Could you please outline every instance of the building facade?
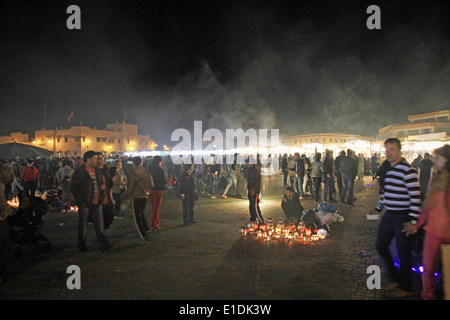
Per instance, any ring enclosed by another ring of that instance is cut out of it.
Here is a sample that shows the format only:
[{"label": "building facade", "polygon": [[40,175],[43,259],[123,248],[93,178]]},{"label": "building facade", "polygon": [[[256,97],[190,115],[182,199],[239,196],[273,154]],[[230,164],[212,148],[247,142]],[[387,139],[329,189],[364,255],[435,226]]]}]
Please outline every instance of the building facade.
[{"label": "building facade", "polygon": [[155,150],[155,140],[151,139],[149,135],[143,135],[138,133],[138,126],[134,124],[116,122],[115,124],[107,124],[106,129],[91,128],[87,126],[73,126],[67,129],[61,128],[56,128],[52,130],[44,129],[35,131],[35,137],[31,144],[52,151],[55,156],[81,156],[87,151],[91,150],[103,153],[107,155],[114,155],[125,152],[136,151]]},{"label": "building facade", "polygon": [[450,110],[444,110],[440,111],[408,116],[408,123],[398,124],[393,124],[379,129],[379,138],[384,139],[394,137],[405,140],[409,140],[417,138],[423,140],[418,136],[426,135],[433,140],[437,136],[446,138],[450,133]]}]

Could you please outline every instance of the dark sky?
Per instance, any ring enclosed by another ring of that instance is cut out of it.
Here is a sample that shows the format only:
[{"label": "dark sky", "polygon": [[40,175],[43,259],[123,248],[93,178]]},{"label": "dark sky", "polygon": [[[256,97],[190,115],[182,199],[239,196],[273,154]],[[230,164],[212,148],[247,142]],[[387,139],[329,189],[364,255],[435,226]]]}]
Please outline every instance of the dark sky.
[{"label": "dark sky", "polygon": [[[450,108],[450,4],[446,1],[371,1],[357,0],[335,1],[143,1],[60,0],[42,1],[1,0],[0,5],[0,76],[1,134],[11,131],[31,132],[44,126],[44,104],[47,111],[46,124],[48,128],[80,124],[103,128],[108,123],[123,120],[125,108],[129,122],[138,124],[142,133],[148,133],[161,144],[170,143],[171,132],[178,128],[192,129],[194,120],[203,120],[203,130],[209,128],[280,129],[280,133],[341,132],[375,136],[379,127],[395,122],[405,122],[410,114]],[[366,28],[367,8],[371,3],[381,7],[381,30],[370,30]],[[73,3],[81,8],[81,30],[68,30],[66,9]],[[73,109],[74,117],[70,123],[66,119]]]}]

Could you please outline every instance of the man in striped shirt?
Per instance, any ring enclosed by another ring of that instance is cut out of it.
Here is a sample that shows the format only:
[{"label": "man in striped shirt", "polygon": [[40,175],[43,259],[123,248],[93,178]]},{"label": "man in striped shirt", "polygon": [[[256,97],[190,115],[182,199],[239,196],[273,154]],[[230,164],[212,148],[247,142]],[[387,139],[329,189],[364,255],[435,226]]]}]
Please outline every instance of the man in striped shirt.
[{"label": "man in striped shirt", "polygon": [[[393,281],[385,289],[388,291],[396,290],[393,295],[400,298],[410,296],[412,287],[412,241],[411,237],[406,237],[402,231],[404,223],[413,221],[417,221],[420,211],[421,200],[420,193],[420,187],[416,170],[402,157],[400,140],[396,138],[390,138],[385,141],[386,157],[390,164],[390,168],[386,174],[384,182],[384,192],[375,210],[380,213],[384,208],[385,212],[379,226],[376,243],[376,247],[386,264]],[[400,266],[399,270],[395,267],[393,259],[389,249],[390,243],[395,237]]]}]

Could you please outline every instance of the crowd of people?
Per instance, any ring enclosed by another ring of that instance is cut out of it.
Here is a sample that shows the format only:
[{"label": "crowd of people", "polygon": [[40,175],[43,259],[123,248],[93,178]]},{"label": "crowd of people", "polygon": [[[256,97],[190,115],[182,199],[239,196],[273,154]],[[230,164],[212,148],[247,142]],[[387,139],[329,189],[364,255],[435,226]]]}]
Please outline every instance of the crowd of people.
[{"label": "crowd of people", "polygon": [[[138,233],[138,242],[145,245],[149,240],[150,231],[160,229],[159,213],[164,191],[169,188],[175,190],[182,203],[182,220],[185,225],[195,224],[194,207],[201,185],[205,185],[211,199],[215,199],[218,191],[223,189],[222,198],[227,200],[230,187],[234,188],[237,197],[242,198],[243,185],[246,185],[250,220],[264,225],[264,220],[260,206],[263,165],[258,157],[247,156],[243,165],[234,155],[234,162],[220,161],[216,155],[209,164],[174,164],[169,156],[139,157],[105,157],[103,153],[88,151],[82,157],[62,158],[14,159],[1,161],[0,179],[2,219],[0,224],[2,249],[0,259],[4,260],[7,234],[6,222],[7,210],[6,201],[21,192],[29,196],[45,194],[49,208],[57,208],[62,212],[70,211],[75,204],[79,214],[78,249],[85,253],[88,222],[92,222],[102,253],[112,248],[104,232],[114,219],[122,220],[131,202]],[[424,248],[424,299],[432,299],[435,282],[433,276],[439,260],[438,244],[450,243],[449,182],[450,149],[448,145],[434,151],[433,155],[426,153],[423,158],[417,157],[411,164],[402,157],[400,140],[390,139],[385,141],[386,159],[375,153],[369,158],[350,150],[342,151],[335,157],[330,149],[309,157],[299,153],[279,155],[279,166],[283,181],[283,196],[281,207],[287,218],[299,218],[304,209],[301,200],[310,197],[316,202],[333,202],[353,206],[356,200],[354,196],[354,183],[368,174],[379,181],[381,199],[376,208],[377,212],[387,210],[380,223],[376,246],[380,254],[387,263],[395,284],[391,287],[400,290],[400,296],[407,296],[411,291],[411,236],[423,225],[427,232]],[[389,248],[392,238],[396,239],[401,266],[399,270],[394,266]],[[148,199],[151,205],[151,213],[149,223],[144,213]]]}]

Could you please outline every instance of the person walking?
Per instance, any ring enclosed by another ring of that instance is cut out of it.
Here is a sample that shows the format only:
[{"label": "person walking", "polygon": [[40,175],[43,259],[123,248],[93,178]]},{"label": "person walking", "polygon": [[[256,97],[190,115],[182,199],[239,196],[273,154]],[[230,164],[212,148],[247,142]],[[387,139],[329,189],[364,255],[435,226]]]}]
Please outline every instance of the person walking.
[{"label": "person walking", "polygon": [[[412,238],[407,236],[402,232],[403,224],[409,221],[416,221],[419,216],[421,203],[420,188],[418,180],[417,171],[402,157],[401,144],[400,140],[396,138],[389,138],[384,143],[386,151],[386,158],[390,165],[385,177],[384,186],[384,192],[372,213],[375,214],[385,210],[385,212],[380,222],[376,242],[376,247],[387,266],[392,282],[384,288],[387,291],[394,291],[393,295],[399,298],[411,296],[412,284]],[[392,239],[395,239],[399,260],[400,258],[400,268],[397,270],[389,248]]]},{"label": "person walking", "polygon": [[[423,247],[423,264],[424,270],[422,274],[422,288],[421,297],[425,300],[435,300],[436,298],[434,293],[437,287],[435,273],[439,266],[440,260],[440,248],[442,244],[450,244],[450,146],[446,145],[442,147],[434,150],[434,167],[438,173],[434,176],[430,182],[430,189],[419,218],[416,225],[413,221],[405,223],[403,231],[406,236],[417,233],[422,226],[425,231],[425,235]],[[425,153],[422,165],[426,158]]]},{"label": "person walking", "polygon": [[149,241],[150,229],[144,212],[150,189],[154,187],[153,179],[150,173],[142,167],[142,159],[139,157],[132,158],[133,167],[129,175],[127,185],[127,190],[125,196],[125,203],[128,204],[130,199],[133,199],[134,216],[136,225],[140,238],[137,243],[145,244]]},{"label": "person walking", "polygon": [[166,187],[166,180],[164,171],[162,168],[162,158],[159,156],[154,156],[149,166],[149,171],[151,174],[153,179],[154,185],[151,189],[148,197],[151,203],[152,207],[152,213],[150,219],[150,226],[152,230],[156,230],[160,229],[160,222],[159,213],[162,201],[164,191]]},{"label": "person walking", "polygon": [[106,181],[102,178],[102,174],[97,166],[98,159],[95,151],[87,151],[83,156],[83,160],[84,164],[79,167],[74,171],[70,185],[70,189],[77,203],[79,216],[78,245],[80,252],[85,252],[87,249],[86,243],[87,233],[87,223],[89,218],[93,223],[98,241],[100,245],[100,250],[104,252],[112,248],[104,232],[103,211],[103,204],[106,194]]},{"label": "person walking", "polygon": [[242,198],[242,197],[239,193],[238,185],[239,181],[239,175],[238,177],[239,171],[239,165],[237,162],[237,155],[234,155],[234,160],[233,164],[230,164],[229,167],[227,181],[228,182],[226,187],[222,196],[225,200],[226,199],[228,198],[227,194],[231,186],[234,185],[234,188],[237,195],[237,197]]},{"label": "person walking", "polygon": [[184,169],[185,170],[182,174],[180,178],[180,194],[182,202],[183,212],[183,223],[186,225],[198,223],[194,219],[194,215],[195,195],[196,191],[195,190],[195,183],[193,174],[194,166],[191,164],[185,164]]}]

